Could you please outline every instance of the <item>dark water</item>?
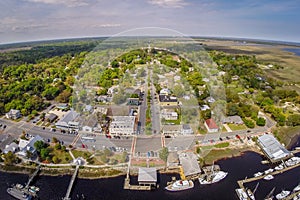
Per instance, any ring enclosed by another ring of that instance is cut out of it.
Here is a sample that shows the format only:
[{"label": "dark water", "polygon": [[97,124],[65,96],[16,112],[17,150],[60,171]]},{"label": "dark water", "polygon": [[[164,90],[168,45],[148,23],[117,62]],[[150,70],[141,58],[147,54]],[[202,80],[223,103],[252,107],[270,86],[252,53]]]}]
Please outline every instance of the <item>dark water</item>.
[{"label": "dark water", "polygon": [[283,50],[290,52],[295,53],[295,55],[300,56],[300,48],[286,48]]},{"label": "dark water", "polygon": [[[238,186],[236,181],[244,178],[247,176],[252,177],[254,173],[268,169],[271,166],[263,165],[261,163],[262,157],[254,152],[245,152],[242,156],[218,161],[216,164],[220,165],[222,170],[229,172],[226,178],[220,182],[213,185],[200,185],[198,181],[195,181],[195,187],[190,190],[174,193],[168,192],[163,189],[167,181],[170,181],[173,175],[167,175],[163,174],[159,176],[160,188],[153,191],[133,191],[123,190],[124,176],[114,178],[106,179],[89,180],[85,179],[77,179],[77,180],[72,191],[72,199],[80,199],[82,193],[87,199],[100,200],[116,200],[120,199],[125,200],[189,200],[233,200],[237,199],[235,192],[235,190]],[[42,189],[39,193],[40,199],[45,200],[59,200],[65,195],[71,176],[65,176],[51,177],[49,176],[40,176],[32,183]],[[256,193],[257,199],[263,199],[275,185],[276,187],[275,194],[279,193],[282,189],[287,189],[292,190],[297,185],[300,180],[300,169],[297,168],[281,175],[276,175],[274,180],[268,181],[260,180],[260,185]],[[28,175],[17,174],[0,172],[0,199],[8,200],[13,199],[6,192],[7,186],[16,183],[25,183],[28,177]],[[247,185],[247,187],[253,189],[257,183],[254,182]],[[136,182],[136,177],[132,177],[132,182]]]}]

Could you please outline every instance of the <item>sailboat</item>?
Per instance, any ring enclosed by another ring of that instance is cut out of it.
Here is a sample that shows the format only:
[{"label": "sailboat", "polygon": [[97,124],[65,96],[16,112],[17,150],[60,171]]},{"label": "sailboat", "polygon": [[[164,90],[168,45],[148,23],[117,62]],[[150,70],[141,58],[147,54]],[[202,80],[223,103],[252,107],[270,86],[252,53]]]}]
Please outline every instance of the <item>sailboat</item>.
[{"label": "sailboat", "polygon": [[274,187],[264,199],[265,200],[272,200],[274,196],[273,195],[274,192],[276,187]]},{"label": "sailboat", "polygon": [[249,189],[247,189],[247,194],[251,200],[255,200],[255,196],[254,195],[259,185],[259,181],[256,185],[255,190],[254,188],[253,192]]}]

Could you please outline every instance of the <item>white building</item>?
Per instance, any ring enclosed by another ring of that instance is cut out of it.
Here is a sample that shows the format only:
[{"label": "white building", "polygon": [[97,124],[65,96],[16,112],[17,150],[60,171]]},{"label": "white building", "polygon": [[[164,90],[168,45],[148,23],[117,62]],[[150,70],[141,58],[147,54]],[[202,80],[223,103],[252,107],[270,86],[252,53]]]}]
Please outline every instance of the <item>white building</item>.
[{"label": "white building", "polygon": [[112,117],[109,128],[109,133],[112,135],[130,135],[134,134],[135,120],[135,116],[112,116]]},{"label": "white building", "polygon": [[163,109],[161,112],[161,119],[170,120],[177,120],[178,118],[178,116],[177,112],[173,111],[175,110],[169,109]]},{"label": "white building", "polygon": [[170,95],[171,93],[171,92],[168,88],[164,88],[160,90],[160,95]]},{"label": "white building", "polygon": [[6,118],[11,119],[15,119],[13,120],[20,118],[21,116],[20,110],[12,109],[7,113],[6,114]]}]

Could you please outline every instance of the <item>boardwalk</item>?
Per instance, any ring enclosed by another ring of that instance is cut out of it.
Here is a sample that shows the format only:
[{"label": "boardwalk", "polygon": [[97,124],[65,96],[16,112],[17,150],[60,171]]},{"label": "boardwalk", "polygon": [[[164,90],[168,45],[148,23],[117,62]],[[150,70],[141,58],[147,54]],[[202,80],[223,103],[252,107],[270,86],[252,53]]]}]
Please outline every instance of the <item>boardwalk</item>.
[{"label": "boardwalk", "polygon": [[79,169],[79,165],[77,165],[73,175],[72,177],[69,185],[65,196],[64,199],[65,200],[71,200],[70,196],[69,198],[73,185],[75,180]]},{"label": "boardwalk", "polygon": [[36,170],[32,175],[25,186],[25,188],[28,188],[30,184],[34,178],[38,173],[40,169],[40,165],[39,165]]}]

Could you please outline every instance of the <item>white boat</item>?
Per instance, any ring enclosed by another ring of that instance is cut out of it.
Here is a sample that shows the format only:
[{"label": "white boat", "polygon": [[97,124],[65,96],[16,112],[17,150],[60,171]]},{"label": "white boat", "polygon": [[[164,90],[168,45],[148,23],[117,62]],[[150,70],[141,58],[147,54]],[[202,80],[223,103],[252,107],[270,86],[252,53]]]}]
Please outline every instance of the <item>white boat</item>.
[{"label": "white boat", "polygon": [[240,200],[248,200],[248,196],[246,192],[241,188],[239,188],[235,190],[237,195]]},{"label": "white boat", "polygon": [[274,179],[274,176],[270,175],[265,176],[263,179],[266,180],[270,180]]},{"label": "white boat", "polygon": [[300,163],[300,157],[293,157],[291,158],[286,161],[285,162],[286,165],[288,166],[292,166]]},{"label": "white boat", "polygon": [[276,199],[280,200],[285,198],[286,197],[290,194],[290,191],[282,190],[282,192],[276,195]]},{"label": "white boat", "polygon": [[276,171],[280,171],[280,170],[284,169],[284,168],[283,164],[281,164],[279,165],[274,168]]},{"label": "white boat", "polygon": [[179,180],[175,181],[175,182],[171,184],[164,188],[167,190],[170,191],[181,191],[193,188],[194,186],[194,185],[193,181],[189,180]]},{"label": "white boat", "polygon": [[265,174],[268,174],[273,172],[275,170],[271,168],[269,169],[264,171]]},{"label": "white boat", "polygon": [[254,177],[258,177],[263,175],[263,173],[262,172],[258,172],[254,174]]},{"label": "white boat", "polygon": [[249,197],[251,200],[255,200],[255,193],[259,185],[259,181],[256,186],[253,191],[253,192],[249,189],[247,189],[247,193]]},{"label": "white boat", "polygon": [[295,196],[294,195],[293,200],[300,200],[300,194],[299,194]]},{"label": "white boat", "polygon": [[300,191],[300,182],[293,190],[293,192],[297,192]]},{"label": "white boat", "polygon": [[213,172],[213,174],[208,176],[208,175],[203,178],[199,178],[198,181],[199,179],[200,184],[210,184],[215,183],[220,181],[226,177],[228,173],[223,171],[219,171],[217,172]]},{"label": "white boat", "polygon": [[16,187],[11,187],[13,188],[8,188],[7,191],[10,195],[17,199],[22,200],[31,200],[32,198],[32,196],[28,194],[27,194],[23,191],[20,189]]}]

